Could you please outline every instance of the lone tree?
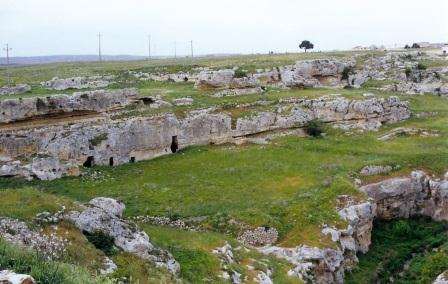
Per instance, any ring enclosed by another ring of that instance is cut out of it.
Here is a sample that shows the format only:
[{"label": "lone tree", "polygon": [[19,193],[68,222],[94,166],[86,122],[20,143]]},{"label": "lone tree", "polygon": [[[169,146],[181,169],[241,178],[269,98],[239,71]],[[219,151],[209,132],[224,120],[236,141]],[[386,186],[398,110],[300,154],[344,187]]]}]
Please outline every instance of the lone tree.
[{"label": "lone tree", "polygon": [[404,48],[406,49],[410,49],[411,48],[407,43]]},{"label": "lone tree", "polygon": [[310,41],[306,40],[304,40],[304,42],[303,40],[299,46],[300,49],[304,49],[305,51],[306,53],[308,49],[313,49],[314,47],[314,46]]}]

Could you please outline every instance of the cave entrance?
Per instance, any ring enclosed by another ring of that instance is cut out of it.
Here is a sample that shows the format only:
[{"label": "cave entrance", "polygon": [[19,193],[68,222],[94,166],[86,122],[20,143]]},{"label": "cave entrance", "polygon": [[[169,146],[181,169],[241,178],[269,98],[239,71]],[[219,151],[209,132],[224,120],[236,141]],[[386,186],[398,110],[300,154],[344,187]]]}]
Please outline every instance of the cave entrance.
[{"label": "cave entrance", "polygon": [[172,153],[176,153],[178,149],[178,140],[177,136],[172,136],[171,147],[170,145],[171,151]]},{"label": "cave entrance", "polygon": [[136,160],[135,157],[131,157],[130,159],[130,163],[135,163]]},{"label": "cave entrance", "polygon": [[94,156],[88,156],[86,161],[83,164],[84,167],[91,168],[94,164]]},{"label": "cave entrance", "polygon": [[114,166],[114,159],[115,158],[111,157],[109,159],[109,166],[112,166],[110,167]]}]

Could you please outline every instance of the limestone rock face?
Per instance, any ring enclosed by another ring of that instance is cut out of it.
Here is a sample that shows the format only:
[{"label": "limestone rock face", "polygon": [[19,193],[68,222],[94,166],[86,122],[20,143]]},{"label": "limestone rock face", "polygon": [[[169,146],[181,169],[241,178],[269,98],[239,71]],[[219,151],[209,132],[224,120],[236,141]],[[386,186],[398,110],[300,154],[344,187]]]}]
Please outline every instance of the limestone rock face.
[{"label": "limestone rock face", "polygon": [[[166,114],[150,117],[137,117],[113,120],[105,116],[97,121],[90,120],[64,125],[59,124],[14,130],[6,128],[0,132],[0,176],[22,176],[28,179],[35,177],[40,179],[49,180],[63,176],[79,174],[78,166],[107,165],[115,166],[133,161],[145,160],[171,153],[192,145],[219,144],[240,137],[272,131],[300,128],[314,118],[338,127],[342,124],[349,128],[376,130],[384,123],[400,121],[410,117],[408,104],[393,97],[386,99],[351,100],[343,98],[328,97],[316,99],[297,99],[281,102],[277,110],[256,112],[249,116],[236,119],[233,124],[231,115],[224,112],[218,113],[213,108],[189,112],[186,117],[179,119],[174,114]],[[77,108],[72,103],[66,111],[87,107],[100,111],[116,105],[113,94],[109,100],[105,92],[106,102],[96,102],[89,105],[90,97],[93,101],[103,96],[94,96],[91,92],[84,103],[81,95],[75,97]],[[131,91],[128,99],[124,100],[117,94],[118,106],[128,103],[135,94]],[[48,113],[48,109],[43,109],[41,113]],[[31,113],[22,113],[23,118]]]},{"label": "limestone rock face", "polygon": [[76,89],[85,89],[90,88],[94,89],[99,88],[104,88],[108,86],[113,78],[113,76],[94,76],[90,77],[76,77],[61,79],[55,76],[52,80],[40,83],[44,88],[57,90]]},{"label": "limestone rock face", "polygon": [[145,232],[141,231],[132,224],[122,219],[122,214],[125,207],[124,204],[113,199],[109,198],[100,197],[91,200],[82,212],[71,212],[67,214],[66,218],[74,223],[76,227],[85,232],[92,233],[101,232],[113,238],[115,245],[124,251],[134,254],[143,259],[154,262],[156,265],[167,268],[171,272],[175,274],[179,272],[180,266],[169,252],[165,251],[154,246],[150,241],[148,236]]},{"label": "limestone rock face", "polygon": [[11,86],[4,86],[0,88],[0,96],[7,95],[13,95],[22,94],[27,92],[31,90],[31,87],[27,84],[17,84],[19,85]]},{"label": "limestone rock face", "polygon": [[310,281],[314,283],[343,283],[344,268],[343,264],[344,258],[342,251],[327,248],[323,249],[303,245],[295,248],[285,248],[273,246],[264,247],[259,249],[261,253],[275,256],[286,260],[296,267],[287,273],[290,275],[294,275],[305,281]]},{"label": "limestone rock face", "polygon": [[0,271],[0,283],[9,284],[34,284],[36,283],[34,279],[29,275],[22,274],[18,274],[12,271],[8,270],[2,270],[4,271]]},{"label": "limestone rock face", "polygon": [[136,99],[138,94],[135,89],[123,89],[125,90],[104,91],[104,90],[81,92],[76,93],[72,95],[59,95],[42,98],[27,98],[19,100],[16,99],[0,101],[0,123],[6,123],[33,118],[33,117],[64,113],[68,113],[80,111],[102,112],[116,108],[128,105]]},{"label": "limestone rock face", "polygon": [[235,71],[230,69],[225,70],[211,71],[203,71],[199,73],[195,86],[199,88],[229,88],[233,80],[235,75]]},{"label": "limestone rock face", "polygon": [[418,215],[428,216],[434,220],[439,221],[448,220],[448,182],[445,180],[433,180],[427,176],[423,171],[413,171],[409,177],[393,178],[376,183],[363,186],[359,189],[364,192],[373,199],[377,207],[377,218],[389,220],[399,218],[407,218]]},{"label": "limestone rock face", "polygon": [[315,60],[297,61],[295,65],[290,68],[285,68],[281,73],[281,79],[283,84],[287,87],[316,87],[324,85],[329,86],[337,86],[341,84],[341,76],[345,67],[349,66],[349,64],[334,60],[320,60]]}]

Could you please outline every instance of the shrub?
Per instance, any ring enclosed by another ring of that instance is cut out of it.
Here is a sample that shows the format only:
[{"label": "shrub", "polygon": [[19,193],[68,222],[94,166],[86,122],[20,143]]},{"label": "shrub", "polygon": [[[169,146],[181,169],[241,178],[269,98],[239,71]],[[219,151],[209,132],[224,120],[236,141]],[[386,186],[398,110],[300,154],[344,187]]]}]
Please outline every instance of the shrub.
[{"label": "shrub", "polygon": [[424,64],[420,62],[419,64],[418,62],[417,69],[420,70],[426,70],[427,68],[425,64],[424,66]]},{"label": "shrub", "polygon": [[241,68],[237,68],[239,69],[235,70],[235,78],[242,78],[247,77],[247,72]]},{"label": "shrub", "polygon": [[307,134],[313,137],[321,137],[323,132],[324,132],[324,126],[323,122],[315,119],[316,120],[312,120],[307,123],[304,129]]},{"label": "shrub", "polygon": [[349,79],[349,75],[353,74],[354,72],[353,68],[348,66],[344,67],[344,68],[342,72],[342,78],[340,79],[344,80],[348,80]]},{"label": "shrub", "polygon": [[114,245],[114,238],[105,234],[104,233],[100,231],[96,231],[92,233],[91,233],[84,231],[83,233],[89,241],[90,242],[98,249],[102,251],[107,255],[112,255],[116,253],[116,249]]},{"label": "shrub", "polygon": [[412,73],[412,69],[409,67],[408,66],[405,70],[406,77],[409,78],[410,77]]}]

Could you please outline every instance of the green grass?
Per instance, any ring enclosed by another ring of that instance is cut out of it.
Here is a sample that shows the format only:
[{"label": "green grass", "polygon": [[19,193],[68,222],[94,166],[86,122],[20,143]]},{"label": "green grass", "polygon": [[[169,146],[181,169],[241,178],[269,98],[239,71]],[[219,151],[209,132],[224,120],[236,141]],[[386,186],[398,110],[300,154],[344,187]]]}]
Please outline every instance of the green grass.
[{"label": "green grass", "polygon": [[[446,249],[447,245],[446,236],[448,227],[446,223],[438,223],[422,218],[418,219],[401,220],[397,220],[389,222],[379,222],[375,225],[372,236],[372,244],[369,252],[359,258],[360,261],[358,267],[351,273],[346,275],[346,283],[388,283],[390,278],[395,279],[395,283],[431,283],[441,273],[446,270],[448,262],[448,255]],[[443,243],[444,248],[437,253],[431,252],[433,248],[440,247]],[[402,271],[406,261],[410,261],[409,269]],[[429,250],[429,254],[424,253]],[[418,255],[416,258],[414,254]]]},{"label": "green grass", "polygon": [[43,260],[37,253],[13,246],[0,239],[0,268],[5,269],[12,270],[17,273],[26,274],[31,275],[38,283],[47,284],[72,284],[105,283],[112,283],[112,281],[105,279],[92,277],[86,270],[80,267],[74,266],[59,262],[47,261]]}]

